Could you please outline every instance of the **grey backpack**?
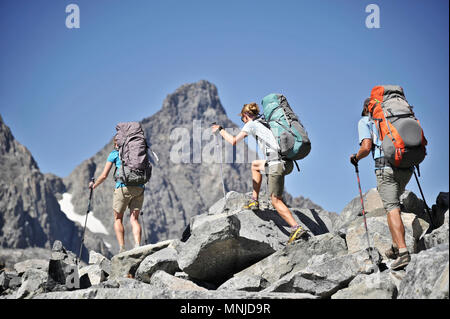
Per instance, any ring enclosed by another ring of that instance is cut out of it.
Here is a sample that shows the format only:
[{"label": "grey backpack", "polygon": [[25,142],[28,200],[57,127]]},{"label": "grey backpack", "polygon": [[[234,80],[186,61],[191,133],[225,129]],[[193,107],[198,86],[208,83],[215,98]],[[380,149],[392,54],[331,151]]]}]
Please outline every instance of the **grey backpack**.
[{"label": "grey backpack", "polygon": [[145,184],[150,179],[152,171],[152,166],[149,161],[148,152],[148,145],[141,125],[137,122],[123,122],[117,124],[116,129],[117,130],[116,141],[119,147],[119,157],[122,164],[117,177],[115,173],[116,182],[118,180],[128,186],[136,186]]},{"label": "grey backpack", "polygon": [[385,158],[395,167],[402,168],[417,167],[425,159],[427,141],[425,137],[421,126],[406,98],[403,89],[397,85],[380,85],[373,88],[371,94],[371,100],[368,107],[370,115],[376,124],[384,153]]}]

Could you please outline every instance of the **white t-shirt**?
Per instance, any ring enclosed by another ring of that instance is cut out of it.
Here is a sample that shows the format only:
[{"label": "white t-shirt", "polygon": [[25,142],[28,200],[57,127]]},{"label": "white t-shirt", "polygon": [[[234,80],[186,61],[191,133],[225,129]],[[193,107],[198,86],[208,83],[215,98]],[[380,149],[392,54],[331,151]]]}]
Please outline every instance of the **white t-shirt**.
[{"label": "white t-shirt", "polygon": [[271,130],[264,125],[260,122],[256,120],[251,120],[246,123],[242,129],[243,131],[257,139],[258,145],[263,153],[266,157],[269,162],[268,165],[280,164],[279,155],[278,157],[279,148],[278,144]]}]

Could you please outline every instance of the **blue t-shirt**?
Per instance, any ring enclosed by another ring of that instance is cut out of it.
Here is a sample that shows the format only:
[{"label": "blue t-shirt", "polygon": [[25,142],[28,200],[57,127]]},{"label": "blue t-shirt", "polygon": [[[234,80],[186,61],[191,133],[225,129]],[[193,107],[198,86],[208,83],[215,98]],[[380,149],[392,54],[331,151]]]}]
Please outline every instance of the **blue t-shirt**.
[{"label": "blue t-shirt", "polygon": [[371,139],[373,144],[372,152],[374,160],[375,159],[385,156],[381,148],[382,142],[379,138],[378,131],[377,127],[373,120],[370,120],[368,116],[364,116],[359,120],[358,125],[359,143],[361,144],[364,139]]},{"label": "blue t-shirt", "polygon": [[[121,162],[118,150],[113,150],[109,155],[107,159],[108,162],[114,163],[117,169],[116,174],[117,178],[119,175],[119,171],[121,166]],[[115,188],[126,187],[126,185],[119,180],[117,180],[116,183]],[[144,187],[144,185],[139,185],[140,187]]]}]

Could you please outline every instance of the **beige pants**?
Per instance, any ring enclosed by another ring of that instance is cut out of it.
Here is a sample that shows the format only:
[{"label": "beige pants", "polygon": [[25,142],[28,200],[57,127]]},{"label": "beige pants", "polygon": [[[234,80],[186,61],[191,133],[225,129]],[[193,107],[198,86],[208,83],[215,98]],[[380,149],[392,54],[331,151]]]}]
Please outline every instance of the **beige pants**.
[{"label": "beige pants", "polygon": [[404,191],[413,173],[413,170],[407,169],[400,169],[387,167],[385,168],[375,170],[377,182],[377,189],[382,200],[384,208],[388,212],[392,211],[393,209],[400,208],[400,197]]},{"label": "beige pants", "polygon": [[274,164],[275,165],[266,166],[266,169],[265,173],[268,174],[268,185],[269,195],[273,195],[280,198],[283,194],[284,188],[285,176],[291,173],[293,169],[293,161],[285,161],[284,163]]},{"label": "beige pants", "polygon": [[115,189],[113,197],[113,210],[120,214],[124,213],[127,207],[129,208],[131,212],[135,210],[141,210],[142,208],[144,197],[144,188],[137,186],[129,186],[125,187],[120,187]]}]

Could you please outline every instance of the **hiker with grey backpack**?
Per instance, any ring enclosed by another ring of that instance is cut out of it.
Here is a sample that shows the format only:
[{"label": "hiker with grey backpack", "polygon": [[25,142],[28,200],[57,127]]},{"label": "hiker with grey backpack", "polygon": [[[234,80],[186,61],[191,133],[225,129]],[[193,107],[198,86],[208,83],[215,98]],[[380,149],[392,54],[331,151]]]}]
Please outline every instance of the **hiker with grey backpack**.
[{"label": "hiker with grey backpack", "polygon": [[373,87],[371,97],[366,99],[363,106],[362,117],[359,121],[358,128],[360,147],[357,153],[350,156],[350,162],[354,165],[357,173],[358,161],[372,153],[375,164],[375,171],[377,183],[377,189],[387,214],[387,220],[392,239],[392,247],[385,252],[386,257],[394,260],[390,266],[393,271],[407,266],[411,259],[405,240],[405,229],[402,220],[400,198],[414,171],[423,160],[426,154],[425,147],[427,143],[421,127],[405,97],[403,90],[400,86],[385,85]]},{"label": "hiker with grey backpack", "polygon": [[266,174],[267,178],[269,195],[273,206],[281,217],[290,227],[289,244],[308,233],[297,223],[289,209],[283,201],[282,197],[284,189],[285,176],[292,172],[295,160],[301,159],[308,155],[311,145],[306,132],[287,102],[286,98],[280,94],[270,94],[262,100],[264,114],[260,115],[259,106],[255,103],[245,104],[239,115],[244,125],[240,133],[234,136],[229,133],[220,125],[212,125],[213,133],[217,132],[230,144],[235,145],[249,135],[255,137],[260,148],[266,158],[252,161],[251,167],[253,186],[252,197],[243,208],[255,211],[259,209],[259,196],[262,180],[262,174]]},{"label": "hiker with grey backpack", "polygon": [[116,127],[117,133],[114,138],[114,149],[109,155],[103,171],[96,181],[89,184],[89,188],[94,189],[106,180],[114,163],[115,166],[114,177],[116,183],[113,198],[114,228],[119,247],[119,253],[125,252],[123,217],[127,207],[130,212],[130,222],[135,243],[134,248],[139,247],[141,240],[141,228],[138,218],[143,205],[144,197],[145,183],[151,178],[152,167],[148,157],[148,147],[145,136],[140,123],[136,122],[127,122],[125,123],[119,123]]}]

